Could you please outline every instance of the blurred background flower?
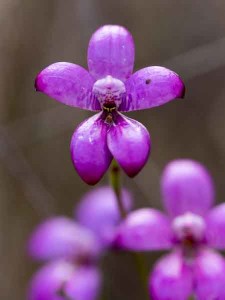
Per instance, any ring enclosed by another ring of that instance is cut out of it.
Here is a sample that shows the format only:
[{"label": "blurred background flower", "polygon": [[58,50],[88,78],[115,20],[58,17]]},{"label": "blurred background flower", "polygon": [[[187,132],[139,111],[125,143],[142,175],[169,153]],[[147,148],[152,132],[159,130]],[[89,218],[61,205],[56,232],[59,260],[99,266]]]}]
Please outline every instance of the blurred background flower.
[{"label": "blurred background flower", "polygon": [[[225,194],[224,175],[225,171],[225,134],[224,117],[225,111],[224,92],[225,69],[224,0],[208,1],[120,0],[86,0],[69,0],[65,1],[55,0],[44,1],[30,0],[2,0],[0,4],[0,16],[1,34],[0,53],[1,57],[0,90],[1,103],[0,112],[1,127],[0,132],[0,191],[1,195],[0,220],[1,235],[0,250],[0,299],[24,299],[27,284],[36,267],[25,255],[25,246],[27,238],[33,227],[44,219],[54,214],[70,214],[73,206],[89,188],[82,182],[74,170],[70,158],[68,145],[74,128],[85,118],[90,117],[89,113],[70,108],[50,100],[46,96],[35,93],[33,86],[33,79],[40,69],[56,61],[65,61],[78,62],[86,68],[86,48],[91,35],[102,24],[119,24],[127,27],[134,37],[136,48],[135,71],[147,65],[161,65],[174,70],[183,78],[187,90],[185,101],[176,101],[156,109],[130,113],[130,117],[137,119],[145,125],[151,133],[152,146],[151,159],[140,174],[134,179],[125,180],[125,185],[134,192],[136,207],[151,206],[160,208],[159,185],[159,177],[163,167],[169,160],[180,157],[189,157],[204,163],[212,174],[216,185],[217,199],[223,201]],[[109,299],[138,299],[142,297],[141,287],[130,255],[114,254],[103,260],[103,267],[106,276],[104,290]],[[159,254],[152,254],[147,257],[151,266]]]},{"label": "blurred background flower", "polygon": [[118,229],[117,243],[120,247],[137,251],[167,250],[172,248],[173,252],[156,262],[149,280],[149,292],[153,300],[157,300],[174,299],[179,300],[188,299],[194,294],[198,300],[215,299],[225,299],[225,293],[224,287],[225,283],[225,261],[221,255],[212,250],[219,248],[225,250],[225,204],[221,204],[212,209],[214,198],[214,188],[212,179],[209,173],[205,167],[197,162],[189,159],[179,159],[171,162],[166,166],[161,179],[161,187],[162,201],[167,215],[153,208],[143,208],[129,213]]},{"label": "blurred background flower", "polygon": [[[59,299],[68,300],[98,300],[102,293],[102,284],[101,259],[108,251],[113,250],[115,241],[117,228],[121,220],[120,212],[118,208],[117,200],[114,191],[108,186],[104,186],[95,189],[83,196],[75,211],[75,219],[70,218],[63,216],[58,216],[49,218],[37,226],[32,233],[28,242],[28,254],[35,260],[47,263],[35,273],[30,281],[27,294],[28,300],[54,300]],[[121,200],[126,211],[129,212],[133,204],[131,195],[127,190],[123,189],[121,195]]]}]

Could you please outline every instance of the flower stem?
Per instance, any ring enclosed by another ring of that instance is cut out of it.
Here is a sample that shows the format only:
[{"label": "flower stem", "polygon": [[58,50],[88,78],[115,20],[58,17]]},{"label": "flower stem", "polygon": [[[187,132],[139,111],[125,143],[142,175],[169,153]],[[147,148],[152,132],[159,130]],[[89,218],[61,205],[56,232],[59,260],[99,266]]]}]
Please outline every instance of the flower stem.
[{"label": "flower stem", "polygon": [[115,160],[113,160],[111,168],[110,177],[110,182],[113,189],[116,195],[117,202],[121,217],[124,218],[126,217],[126,211],[123,204],[121,194],[121,181],[120,168]]},{"label": "flower stem", "polygon": [[[126,217],[127,213],[122,200],[121,193],[121,179],[120,168],[116,161],[114,160],[113,160],[110,172],[110,182],[113,189],[116,195],[117,202],[121,217],[123,219]],[[144,255],[141,253],[136,252],[132,252],[132,254],[134,258],[137,270],[139,274],[141,280],[144,286],[144,289],[146,297],[149,300],[149,297],[147,291],[147,279],[148,273],[146,269],[146,263]]]}]

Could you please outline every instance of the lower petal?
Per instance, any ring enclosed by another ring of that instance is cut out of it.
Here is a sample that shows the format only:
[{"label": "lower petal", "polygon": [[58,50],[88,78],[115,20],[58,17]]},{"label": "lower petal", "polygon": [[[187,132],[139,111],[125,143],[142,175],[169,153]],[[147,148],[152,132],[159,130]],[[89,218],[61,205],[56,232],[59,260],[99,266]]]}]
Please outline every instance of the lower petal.
[{"label": "lower petal", "polygon": [[107,134],[108,126],[101,117],[101,113],[99,113],[90,118],[82,123],[75,131],[72,138],[70,147],[71,151],[71,156],[74,166],[78,173],[81,178],[88,184],[93,185],[97,183],[101,179],[111,163],[112,157],[107,146]]},{"label": "lower petal", "polygon": [[220,204],[212,209],[209,213],[206,218],[206,227],[207,225],[206,232],[206,236],[209,246],[219,249],[225,249],[225,204]]},{"label": "lower petal", "polygon": [[83,300],[97,300],[100,293],[101,285],[101,274],[96,268],[92,267],[80,267],[76,266],[64,261],[56,261],[45,266],[40,269],[33,277],[30,284],[28,292],[27,300],[56,300],[60,299]]},{"label": "lower petal", "polygon": [[209,300],[213,299],[218,300],[225,300],[225,262],[222,256],[214,251],[208,250],[202,250],[199,254],[196,260],[194,268],[194,291],[198,300]]},{"label": "lower petal", "polygon": [[172,245],[172,233],[170,229],[170,225],[169,221],[166,216],[159,211],[152,209],[148,208],[144,208],[133,212],[131,212],[118,229],[116,243],[118,247],[139,251],[169,249]]},{"label": "lower petal", "polygon": [[67,281],[71,278],[75,269],[72,264],[64,261],[57,261],[44,266],[35,273],[32,278],[29,286],[28,291],[27,300],[42,300],[61,299],[60,295],[62,295],[64,286]]},{"label": "lower petal", "polygon": [[95,300],[99,299],[101,288],[101,286],[102,280],[100,271],[95,267],[90,267],[86,266],[88,267],[79,267],[68,282],[65,288],[66,295],[68,295],[68,299],[83,300]]},{"label": "lower petal", "polygon": [[192,276],[191,271],[188,266],[184,264],[182,257],[179,252],[175,252],[163,257],[157,262],[154,268],[149,281],[149,290],[152,300],[187,300],[190,295],[191,297],[192,291]]},{"label": "lower petal", "polygon": [[133,177],[139,173],[146,163],[150,153],[150,136],[146,128],[140,123],[132,119],[125,117],[118,113],[114,124],[110,128],[107,141],[109,149],[112,154],[118,162],[122,168],[128,176]]}]

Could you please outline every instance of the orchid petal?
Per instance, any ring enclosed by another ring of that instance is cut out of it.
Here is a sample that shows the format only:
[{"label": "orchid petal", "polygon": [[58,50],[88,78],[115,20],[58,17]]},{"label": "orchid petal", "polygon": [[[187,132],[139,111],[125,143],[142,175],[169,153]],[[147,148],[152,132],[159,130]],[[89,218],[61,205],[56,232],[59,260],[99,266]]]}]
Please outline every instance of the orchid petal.
[{"label": "orchid petal", "polygon": [[157,66],[153,66],[142,69],[136,72],[126,81],[127,99],[124,100],[119,108],[120,111],[129,111],[145,109],[154,107],[162,105],[176,98],[184,98],[184,84],[179,76],[174,72],[166,68]]},{"label": "orchid petal", "polygon": [[118,114],[115,123],[110,127],[107,138],[107,143],[110,151],[117,161],[128,176],[133,177],[139,173],[144,166],[148,159],[150,152],[150,136],[146,128],[140,123],[134,120]]},{"label": "orchid petal", "polygon": [[66,295],[68,295],[68,299],[83,300],[95,300],[99,299],[101,288],[102,280],[100,271],[95,267],[91,267],[87,266],[88,267],[81,267],[76,270],[70,280],[65,287]]},{"label": "orchid petal", "polygon": [[101,117],[101,113],[99,113],[90,118],[82,123],[75,131],[72,138],[71,143],[71,155],[74,166],[78,173],[81,178],[88,184],[93,185],[97,183],[101,179],[111,163],[112,157],[107,146],[107,134],[108,126]]},{"label": "orchid petal", "polygon": [[[118,207],[116,196],[112,188],[108,186],[104,186],[93,190],[87,193],[80,201],[75,211],[75,216],[77,221],[82,225],[88,228],[93,231],[100,240],[104,247],[110,246],[113,242],[115,235],[115,229],[119,222],[121,218],[120,213]],[[121,199],[127,212],[131,209],[133,200],[130,193],[126,189],[122,189],[121,194]]]},{"label": "orchid petal", "polygon": [[168,164],[163,173],[161,181],[161,188],[163,199],[164,205],[167,210],[172,217],[189,212],[196,214],[203,215],[206,213],[213,203],[214,197],[214,188],[212,180],[207,170],[202,165],[197,162],[187,159],[181,159],[172,161]]},{"label": "orchid petal", "polygon": [[185,265],[181,256],[180,253],[175,252],[161,258],[156,264],[151,275],[149,282],[149,288],[151,299],[156,300],[187,300],[190,295],[191,297],[192,291],[192,280],[191,271],[188,266]]},{"label": "orchid petal", "polygon": [[101,274],[96,268],[92,267],[78,267],[64,261],[55,261],[41,268],[33,277],[30,284],[28,292],[28,300],[61,300],[65,299],[78,300],[96,300],[100,294],[101,282]]},{"label": "orchid petal", "polygon": [[85,257],[91,258],[95,258],[99,253],[99,246],[98,242],[92,232],[80,225],[76,223],[71,219],[64,217],[56,217],[49,219],[42,223],[36,228],[32,234],[28,244],[28,253],[34,258],[38,260],[49,260],[61,258],[77,259],[78,260]]},{"label": "orchid petal", "polygon": [[194,291],[196,296],[198,300],[209,300],[213,299],[220,300],[225,300],[225,262],[223,257],[219,254],[213,251],[209,250],[202,250],[199,254],[195,261],[194,270]]},{"label": "orchid petal", "polygon": [[156,250],[169,249],[172,245],[172,234],[169,219],[162,213],[154,209],[148,208],[143,208],[130,213],[118,229],[117,238],[116,243],[119,247],[137,251]]},{"label": "orchid petal", "polygon": [[59,62],[51,65],[47,67],[39,73],[35,80],[35,84],[36,90],[42,92],[52,98],[62,103],[67,105],[89,110],[101,110],[99,102],[92,95],[92,89],[94,81],[90,75],[85,69],[80,66],[71,63],[63,62]]},{"label": "orchid petal", "polygon": [[206,217],[206,222],[207,226],[206,231],[206,238],[209,245],[210,246],[217,249],[224,250],[225,248],[225,205],[224,203],[214,207],[208,214]]},{"label": "orchid petal", "polygon": [[[63,261],[55,261],[50,263],[43,267],[34,274],[29,285],[27,299],[30,300],[63,300],[63,295],[60,295],[63,293],[64,287],[67,281],[70,280],[76,268],[70,263]],[[70,300],[74,300],[77,298],[73,298]]]},{"label": "orchid petal", "polygon": [[133,69],[134,59],[134,52],[135,52],[133,39],[131,34],[123,27],[115,25],[105,25],[97,30],[92,36],[89,43],[88,52],[88,64],[90,73],[93,77],[96,80],[104,77],[110,75],[123,81],[125,81],[131,74]]}]

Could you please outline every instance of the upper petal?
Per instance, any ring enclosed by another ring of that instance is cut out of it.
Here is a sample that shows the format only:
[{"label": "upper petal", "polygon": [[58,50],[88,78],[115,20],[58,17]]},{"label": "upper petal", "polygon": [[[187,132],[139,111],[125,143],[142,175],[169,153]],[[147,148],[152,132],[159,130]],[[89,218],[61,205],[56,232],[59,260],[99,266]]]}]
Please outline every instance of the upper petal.
[{"label": "upper petal", "polygon": [[150,152],[150,136],[146,128],[140,123],[135,120],[126,117],[118,114],[114,124],[112,124],[108,133],[107,140],[108,146],[110,151],[127,175],[131,177],[137,175],[144,166],[148,159]]},{"label": "upper petal", "polygon": [[89,259],[94,258],[98,255],[100,250],[98,242],[92,232],[80,225],[76,223],[71,219],[64,217],[53,217],[55,218],[48,219],[42,223],[34,230],[28,243],[28,251],[31,256],[36,259],[41,260],[47,260],[61,258],[80,259],[85,258]]},{"label": "upper petal", "polygon": [[97,183],[102,177],[108,168],[110,164],[112,159],[112,155],[109,151],[107,144],[107,134],[108,126],[101,117],[101,113],[95,115],[82,123],[75,131],[72,138],[70,147],[71,151],[71,157],[75,168],[82,179],[87,183],[92,185]]},{"label": "upper petal", "polygon": [[[93,231],[100,240],[103,246],[110,246],[114,240],[116,227],[118,224],[121,218],[115,194],[111,187],[105,186],[93,190],[87,193],[81,200],[76,208],[75,212],[75,216],[79,223]],[[125,189],[122,189],[121,199],[127,211],[131,209],[133,201],[131,194]]]},{"label": "upper petal", "polygon": [[170,70],[163,67],[155,66],[147,67],[136,72],[126,81],[127,98],[124,100],[119,109],[121,111],[128,111],[144,109],[150,108],[161,105],[176,98],[183,98],[185,90],[184,84],[179,76],[174,72]]},{"label": "upper petal", "polygon": [[169,249],[172,245],[172,234],[169,219],[162,213],[154,209],[148,208],[143,208],[130,213],[127,217],[118,228],[117,237],[117,242],[116,244],[120,247],[133,250],[140,251],[150,250]]},{"label": "upper petal", "polygon": [[214,198],[214,188],[213,184],[212,179],[207,171],[204,166],[199,163],[189,159],[179,159],[171,162],[167,165],[162,175],[161,182],[161,189],[163,200],[164,205],[167,210],[171,216],[175,216],[189,212],[196,213],[194,214],[204,215],[212,205]]},{"label": "upper petal", "polygon": [[207,225],[206,232],[206,236],[208,244],[212,247],[220,249],[225,249],[225,204],[223,203],[213,208],[208,214],[206,218],[206,227]]},{"label": "upper petal", "polygon": [[88,72],[83,68],[75,64],[64,62],[59,62],[51,65],[47,67],[38,74],[35,81],[35,86],[36,90],[42,92],[58,101],[67,105],[72,106],[78,107],[83,109],[94,110],[100,110],[100,106],[98,101],[92,97],[92,89],[94,81]]},{"label": "upper petal", "polygon": [[33,277],[30,283],[28,291],[28,300],[61,300],[65,299],[78,300],[94,300],[98,298],[100,292],[101,286],[101,274],[96,268],[92,267],[78,267],[64,261],[56,261],[41,268]]},{"label": "upper petal", "polygon": [[132,72],[133,68],[135,51],[134,44],[132,36],[124,27],[116,25],[106,25],[99,28],[92,36],[89,43],[88,52],[88,64],[89,70],[94,79],[98,79],[108,75],[110,75],[124,81],[129,77]]},{"label": "upper petal", "polygon": [[149,289],[152,300],[187,300],[190,295],[191,297],[193,287],[192,284],[192,276],[190,268],[184,264],[182,257],[179,253],[175,252],[161,258],[156,264],[149,280]]},{"label": "upper petal", "polygon": [[219,254],[213,251],[209,250],[202,250],[198,255],[195,262],[194,269],[194,291],[196,295],[198,300],[210,300],[214,299],[217,300],[225,300],[225,263],[223,257]]}]

